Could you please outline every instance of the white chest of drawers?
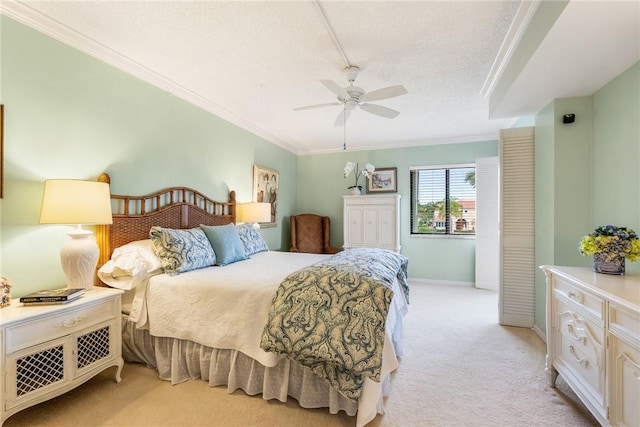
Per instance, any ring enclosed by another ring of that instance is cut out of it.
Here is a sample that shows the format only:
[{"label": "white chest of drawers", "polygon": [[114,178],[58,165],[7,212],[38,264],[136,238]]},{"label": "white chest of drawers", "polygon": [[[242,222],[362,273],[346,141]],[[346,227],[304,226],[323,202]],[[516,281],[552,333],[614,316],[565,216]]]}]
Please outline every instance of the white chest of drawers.
[{"label": "white chest of drawers", "polygon": [[62,305],[25,306],[14,300],[11,305],[0,310],[0,335],[2,374],[2,385],[0,389],[0,422],[4,422],[11,415],[21,410],[62,394],[83,383],[108,367],[116,366],[115,380],[120,383],[123,364],[121,345],[121,290],[106,288],[94,288],[75,301]]},{"label": "white chest of drawers", "polygon": [[623,276],[614,276],[595,273],[589,268],[548,266],[542,266],[547,278],[547,353],[546,366],[550,384],[553,388],[558,374],[562,376],[602,425],[625,426],[640,426],[640,274],[634,273]]}]

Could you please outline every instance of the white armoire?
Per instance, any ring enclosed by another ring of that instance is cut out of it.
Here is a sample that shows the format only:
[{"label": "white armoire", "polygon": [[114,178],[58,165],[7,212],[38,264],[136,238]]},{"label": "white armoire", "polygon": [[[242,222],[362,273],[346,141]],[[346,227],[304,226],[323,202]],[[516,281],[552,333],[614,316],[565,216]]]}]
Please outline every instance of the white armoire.
[{"label": "white armoire", "polygon": [[372,195],[344,196],[344,210],[343,217],[344,243],[343,247],[347,249],[351,248],[368,247],[387,249],[400,253],[400,194],[386,194],[384,195]]}]

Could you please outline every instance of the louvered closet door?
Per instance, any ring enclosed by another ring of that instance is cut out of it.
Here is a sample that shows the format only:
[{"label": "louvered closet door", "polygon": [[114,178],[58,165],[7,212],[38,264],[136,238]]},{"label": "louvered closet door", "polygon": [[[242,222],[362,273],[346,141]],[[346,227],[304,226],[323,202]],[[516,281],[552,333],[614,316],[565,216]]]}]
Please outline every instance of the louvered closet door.
[{"label": "louvered closet door", "polygon": [[534,263],[534,216],[535,210],[534,177],[534,127],[501,130],[500,136],[501,239],[500,256],[500,324],[512,326],[532,327],[534,323],[535,308],[534,281],[535,268]]}]

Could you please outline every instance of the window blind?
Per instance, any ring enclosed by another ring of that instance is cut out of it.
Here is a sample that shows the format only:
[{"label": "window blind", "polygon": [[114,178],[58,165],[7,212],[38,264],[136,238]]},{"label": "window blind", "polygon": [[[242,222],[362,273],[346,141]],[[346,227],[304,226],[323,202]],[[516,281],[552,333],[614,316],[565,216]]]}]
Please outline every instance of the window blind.
[{"label": "window blind", "polygon": [[475,165],[461,165],[459,166],[437,167],[422,168],[414,167],[410,169],[411,195],[411,234],[475,234],[475,201],[476,197],[475,186]]}]

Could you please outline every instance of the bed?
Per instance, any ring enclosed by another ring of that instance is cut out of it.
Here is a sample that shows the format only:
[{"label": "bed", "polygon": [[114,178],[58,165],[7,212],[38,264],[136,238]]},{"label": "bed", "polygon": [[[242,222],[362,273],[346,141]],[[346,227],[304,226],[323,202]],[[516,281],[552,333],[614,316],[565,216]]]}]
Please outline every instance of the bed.
[{"label": "bed", "polygon": [[[159,378],[176,384],[193,379],[204,379],[211,386],[226,386],[229,394],[241,388],[248,395],[261,395],[265,400],[276,399],[284,403],[291,396],[304,408],[328,408],[331,414],[342,411],[356,418],[356,426],[365,425],[384,411],[384,397],[390,393],[390,374],[398,367],[402,349],[402,318],[407,313],[408,289],[406,281],[407,260],[401,255],[382,250],[343,251],[342,255],[321,255],[270,251],[258,231],[249,224],[235,225],[236,200],[232,190],[226,202],[215,201],[194,190],[184,187],[174,187],[144,196],[112,195],[113,225],[98,227],[97,238],[101,251],[99,276],[104,284],[125,290],[123,301],[123,356],[126,361],[143,363],[158,370]],[[388,262],[373,269],[371,265],[386,257]],[[368,270],[365,275],[358,273],[358,264]],[[331,329],[342,321],[339,333]],[[183,253],[176,262],[175,248]],[[317,329],[310,336],[310,324]],[[103,173],[102,180],[111,180]],[[214,260],[209,257],[212,248]]]}]

